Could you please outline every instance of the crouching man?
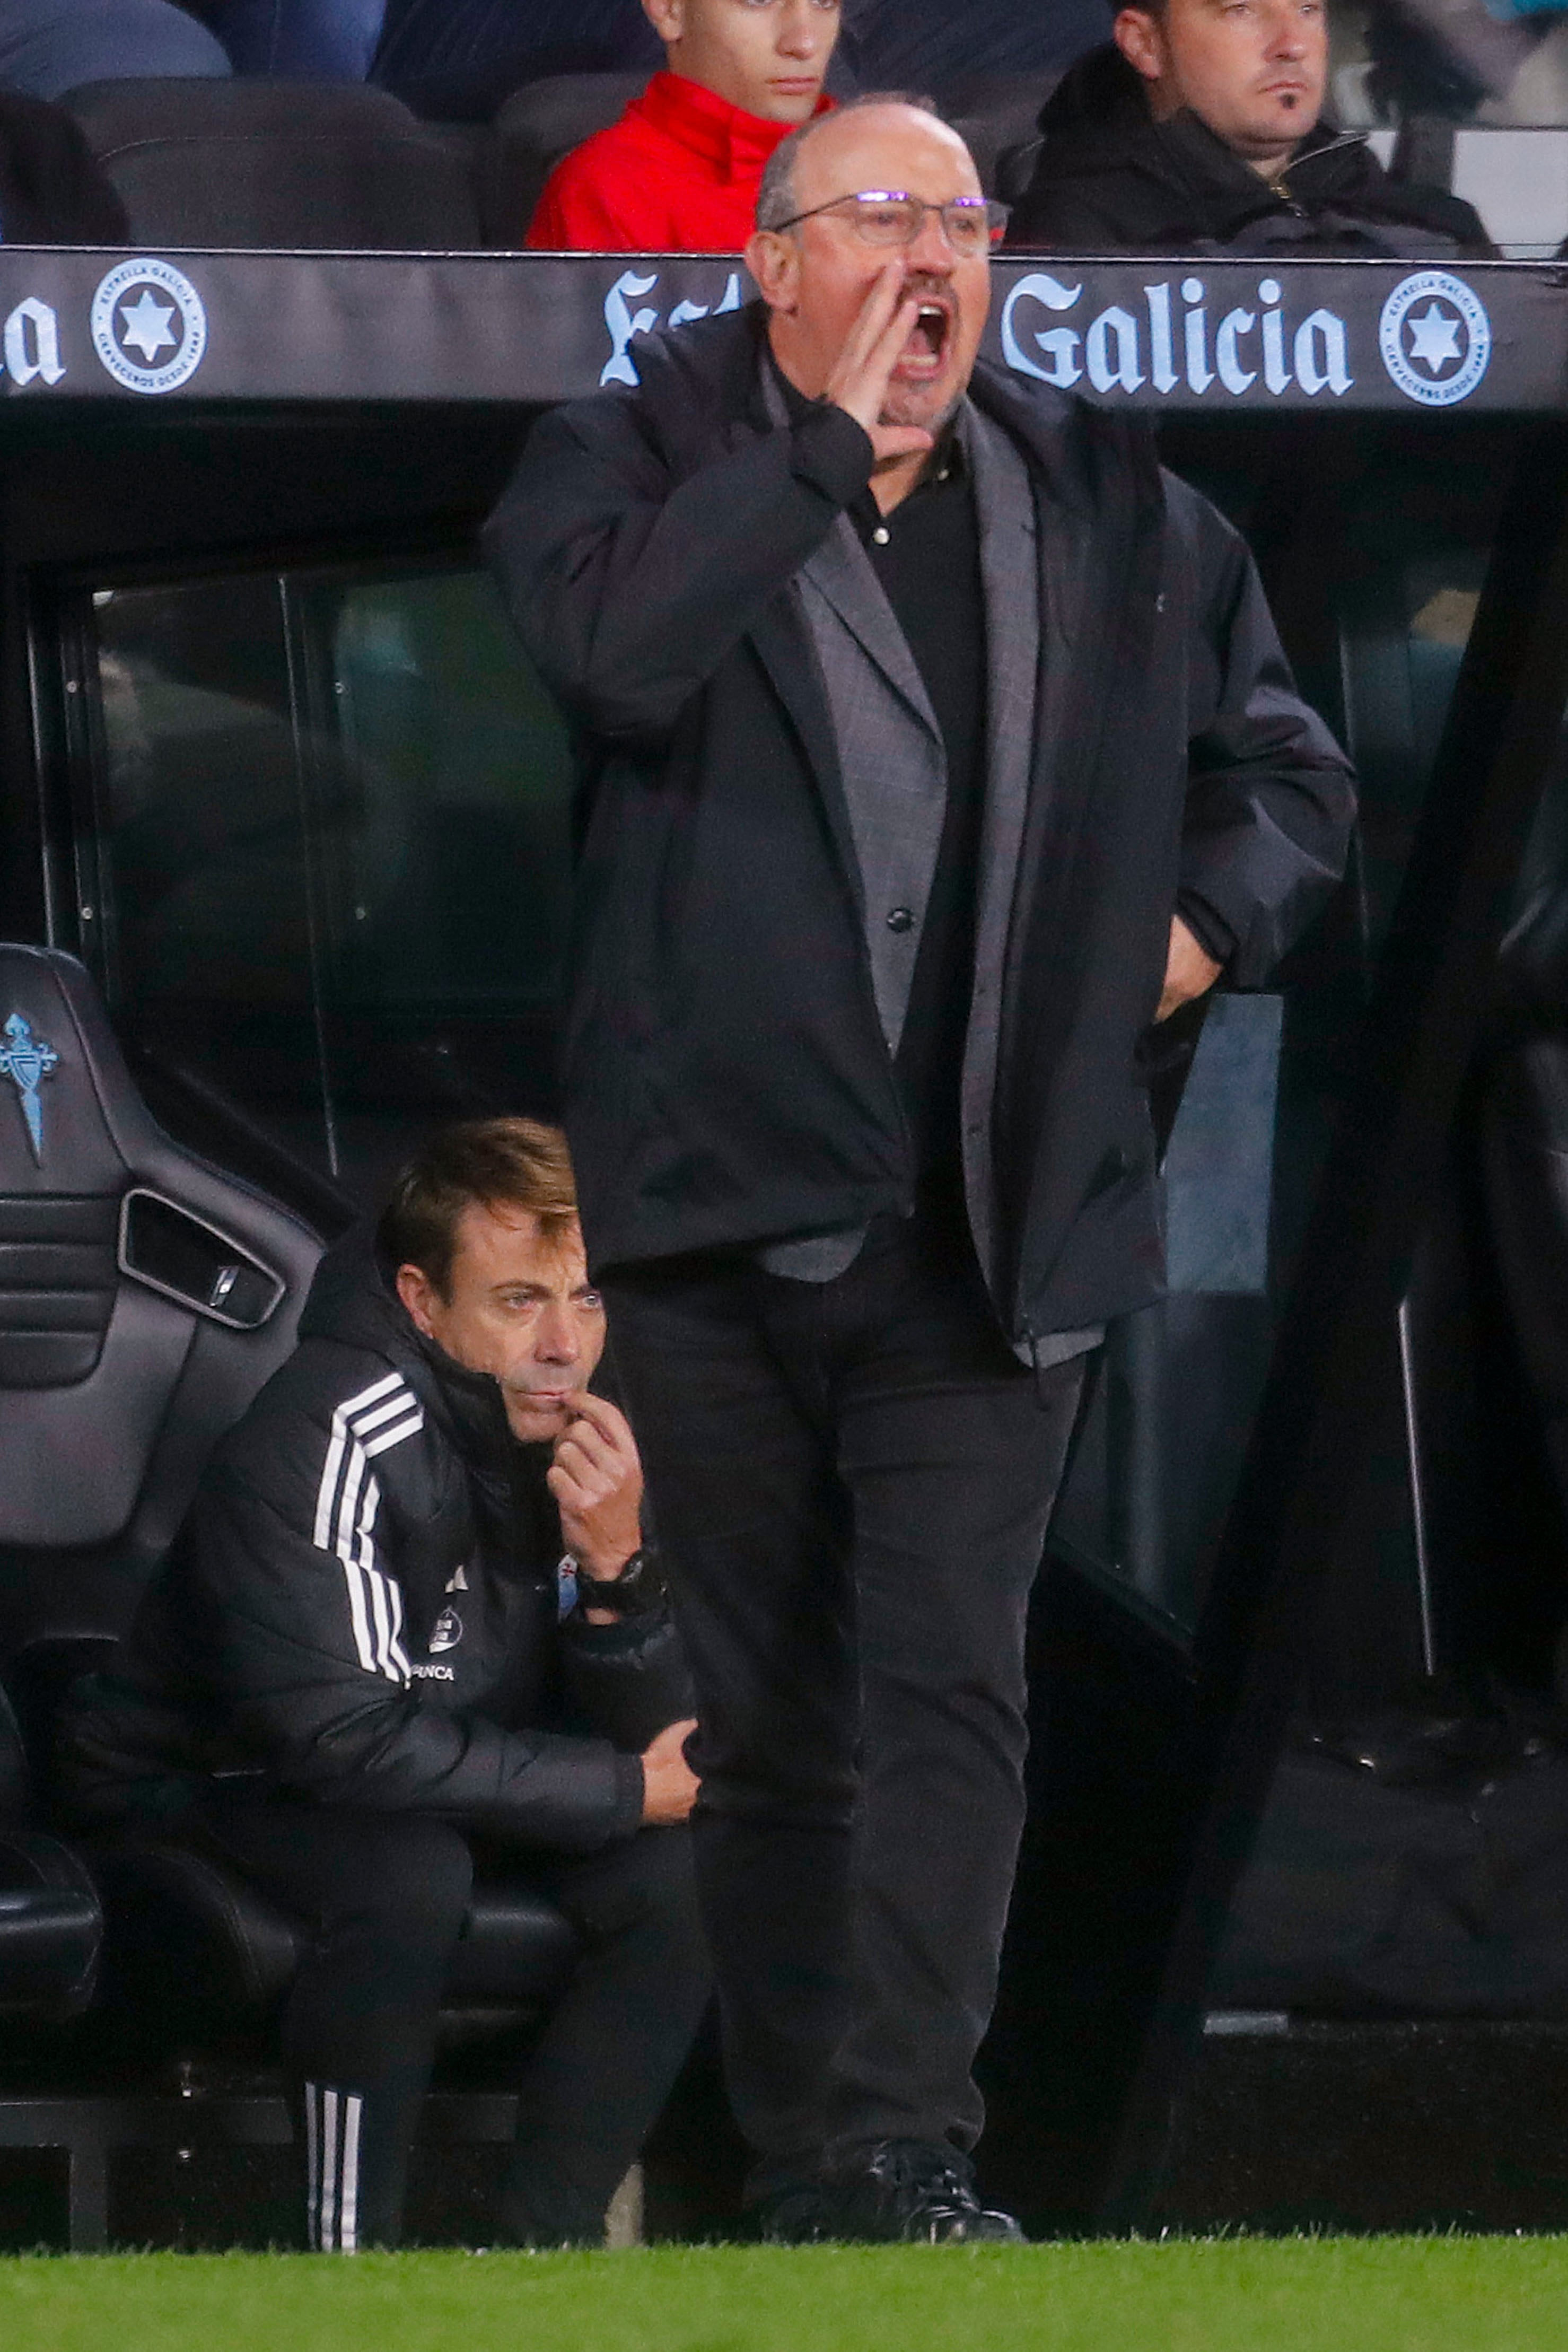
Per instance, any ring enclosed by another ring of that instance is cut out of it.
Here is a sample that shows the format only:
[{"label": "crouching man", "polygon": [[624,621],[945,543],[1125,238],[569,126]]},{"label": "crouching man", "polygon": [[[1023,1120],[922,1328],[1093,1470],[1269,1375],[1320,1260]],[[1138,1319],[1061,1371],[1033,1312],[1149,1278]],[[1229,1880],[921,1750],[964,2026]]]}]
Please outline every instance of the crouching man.
[{"label": "crouching man", "polygon": [[190,1835],[308,1927],[308,1947],[285,2014],[284,2057],[308,2160],[308,2242],[338,2251],[398,2242],[410,2148],[431,2065],[442,1986],[468,1912],[474,1865],[548,1895],[579,1930],[580,1962],[521,2073],[518,2127],[497,2237],[523,2245],[598,2242],[609,2200],[657,2115],[693,2035],[707,1993],[685,1825],[698,1787],[683,1754],[692,1725],[679,1653],[640,1526],[642,1472],[626,1420],[589,1387],[605,1344],[605,1310],[588,1281],[566,1142],[556,1130],[507,1118],[448,1128],[402,1172],[373,1244],[352,1234],[322,1263],[292,1357],[215,1454],[174,1554],[141,1604],[121,1667],[84,1685],[67,1723],[68,1769],[86,1813],[101,1824]]}]

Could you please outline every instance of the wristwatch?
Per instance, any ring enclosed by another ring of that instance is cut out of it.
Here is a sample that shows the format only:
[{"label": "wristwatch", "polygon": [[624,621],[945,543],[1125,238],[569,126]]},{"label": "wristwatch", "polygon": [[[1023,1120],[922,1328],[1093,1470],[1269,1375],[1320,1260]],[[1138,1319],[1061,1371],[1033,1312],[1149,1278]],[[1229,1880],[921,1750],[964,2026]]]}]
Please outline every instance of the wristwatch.
[{"label": "wristwatch", "polygon": [[609,1580],[593,1579],[576,1561],[578,1606],[584,1611],[592,1609],[624,1617],[653,1612],[663,1607],[667,1594],[653,1548],[644,1545],[632,1554],[618,1576]]}]

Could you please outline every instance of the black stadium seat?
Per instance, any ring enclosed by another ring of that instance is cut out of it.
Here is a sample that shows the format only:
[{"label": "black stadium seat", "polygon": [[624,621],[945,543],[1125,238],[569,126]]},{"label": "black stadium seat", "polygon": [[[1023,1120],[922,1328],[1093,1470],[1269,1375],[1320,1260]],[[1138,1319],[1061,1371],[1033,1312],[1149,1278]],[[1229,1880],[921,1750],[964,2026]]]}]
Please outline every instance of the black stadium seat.
[{"label": "black stadium seat", "polygon": [[207,1454],[293,1347],[299,1308],[321,1248],[317,1236],[284,1209],[176,1145],[152,1122],[130,1076],[89,974],[72,957],[32,946],[0,944],[0,1657],[27,1728],[65,1659],[119,1636],[185,1511]]},{"label": "black stadium seat", "polygon": [[86,85],[65,98],[129,215],[133,242],[148,246],[392,250],[471,250],[481,243],[476,201],[465,152],[420,123],[390,92],[365,86],[237,80],[125,80]]},{"label": "black stadium seat", "polygon": [[[62,1683],[112,1645],[186,1507],[206,1453],[292,1346],[299,1303],[320,1251],[317,1237],[285,1212],[175,1145],[153,1124],[131,1081],[88,972],[70,957],[28,946],[0,945],[0,2009],[9,2094],[43,2023],[64,2023],[89,2005],[98,1968],[102,1918],[92,1878],[71,1851],[42,1828],[39,1782],[49,1745],[50,1700]],[[59,2105],[0,2095],[0,2144],[60,2144]]]},{"label": "black stadium seat", "polygon": [[515,92],[500,108],[484,146],[480,168],[480,199],[486,239],[489,245],[510,249],[520,246],[549,171],[572,149],[615,121],[645,84],[646,75],[584,73],[556,76],[528,84]]},{"label": "black stadium seat", "polygon": [[65,1844],[38,1827],[27,1761],[16,1719],[0,1685],[0,2028],[16,2022],[64,2022],[85,2009],[92,1994],[101,1938],[101,1910],[94,1885],[84,1865]]},{"label": "black stadium seat", "polygon": [[1005,202],[1015,202],[1028,184],[1040,141],[1037,118],[1061,77],[1057,71],[1037,75],[977,78],[971,81],[954,84],[938,93],[941,114],[966,140],[987,193]]},{"label": "black stadium seat", "polygon": [[[225,1859],[186,1843],[148,1839],[93,1856],[108,1914],[113,2003],[141,2053],[205,2073],[214,2053],[233,2059],[269,2058],[280,2011],[306,1947],[308,1930],[246,1884]],[[445,1990],[440,2024],[442,2047],[461,2048],[528,2028],[563,1985],[577,1955],[577,1936],[565,1916],[544,1898],[479,1877]]]}]

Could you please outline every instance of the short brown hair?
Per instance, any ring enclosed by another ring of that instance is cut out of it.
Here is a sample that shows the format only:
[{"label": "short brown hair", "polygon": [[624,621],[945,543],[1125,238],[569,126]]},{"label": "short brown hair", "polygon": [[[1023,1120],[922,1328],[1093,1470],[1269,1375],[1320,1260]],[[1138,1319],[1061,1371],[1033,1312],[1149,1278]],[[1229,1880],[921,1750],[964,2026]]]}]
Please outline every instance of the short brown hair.
[{"label": "short brown hair", "polygon": [[448,1296],[458,1224],[470,1205],[518,1207],[538,1217],[545,1241],[559,1245],[579,1215],[575,1184],[566,1138],[559,1129],[518,1116],[453,1123],[438,1131],[399,1173],[378,1229],[378,1245],[393,1268],[408,1264],[419,1268],[444,1299]]}]

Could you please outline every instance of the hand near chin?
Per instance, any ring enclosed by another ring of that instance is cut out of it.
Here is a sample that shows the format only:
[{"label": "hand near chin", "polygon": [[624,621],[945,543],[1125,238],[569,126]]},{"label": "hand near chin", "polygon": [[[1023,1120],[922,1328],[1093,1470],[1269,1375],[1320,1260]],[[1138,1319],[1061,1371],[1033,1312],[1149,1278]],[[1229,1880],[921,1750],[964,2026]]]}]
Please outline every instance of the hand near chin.
[{"label": "hand near chin", "polygon": [[906,292],[904,263],[893,260],[875,279],[825,388],[825,398],[854,417],[871,437],[877,465],[930,451],[935,436],[925,428],[883,423],[892,376],[912,332],[919,309],[918,298]]},{"label": "hand near chin", "polygon": [[555,1442],[547,1482],[559,1510],[564,1542],[590,1578],[614,1579],[640,1547],[643,1475],[634,1439],[623,1414],[612,1404],[586,1391],[576,1391],[567,1401],[568,1415],[565,1427]]}]

